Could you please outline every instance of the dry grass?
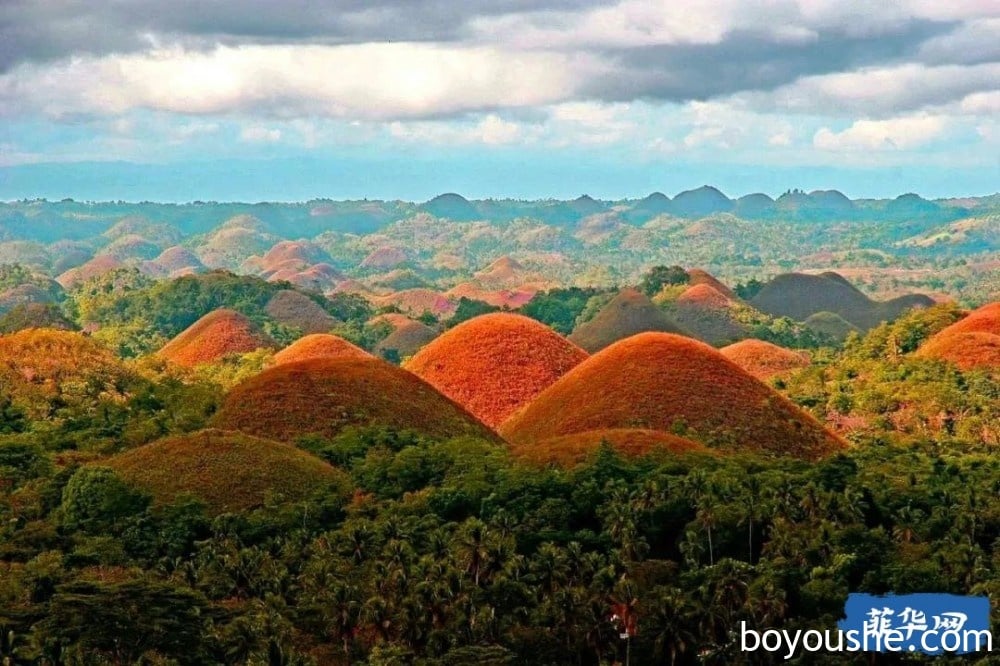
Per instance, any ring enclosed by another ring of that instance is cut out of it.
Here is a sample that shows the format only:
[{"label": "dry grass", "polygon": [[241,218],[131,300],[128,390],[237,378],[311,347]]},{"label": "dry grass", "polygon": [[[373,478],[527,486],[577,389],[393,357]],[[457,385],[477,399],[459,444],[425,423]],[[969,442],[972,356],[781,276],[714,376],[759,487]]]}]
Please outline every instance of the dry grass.
[{"label": "dry grass", "polygon": [[382,247],[373,251],[363,259],[359,266],[363,268],[391,269],[407,261],[408,257],[404,250],[394,247]]},{"label": "dry grass", "polygon": [[970,312],[967,316],[940,332],[939,335],[948,335],[956,333],[971,333],[976,332],[1000,335],[1000,302],[993,302]]},{"label": "dry grass", "polygon": [[858,328],[836,313],[826,311],[822,311],[809,316],[803,322],[805,326],[838,342],[843,342],[851,332],[860,332]]},{"label": "dry grass", "polygon": [[737,299],[736,294],[727,286],[705,270],[697,268],[687,270],[689,278],[689,283],[693,286],[702,285],[706,285],[730,299]]},{"label": "dry grass", "polygon": [[316,359],[359,358],[372,358],[367,352],[344,339],[331,334],[312,334],[301,338],[277,353],[274,357],[274,363],[278,365]]},{"label": "dry grass", "polygon": [[634,289],[624,289],[602,308],[594,318],[578,326],[568,338],[587,352],[594,353],[614,343],[639,333],[650,331],[685,334],[685,332],[645,295]]},{"label": "dry grass", "polygon": [[618,343],[578,365],[502,425],[499,432],[512,442],[526,445],[559,436],[604,429],[647,429],[672,432],[721,449],[757,452],[814,459],[844,448],[844,443],[807,414],[704,343],[677,335],[646,332]]},{"label": "dry grass", "polygon": [[396,292],[383,296],[371,297],[371,302],[378,307],[394,306],[407,313],[418,316],[428,311],[436,316],[446,318],[455,312],[458,303],[439,292],[424,288],[415,288]]},{"label": "dry grass", "polygon": [[337,325],[338,321],[328,313],[316,302],[304,294],[293,290],[283,290],[276,293],[268,302],[265,309],[268,316],[280,323],[300,330],[305,333],[320,333],[329,331]]},{"label": "dry grass", "polygon": [[438,331],[420,322],[409,320],[408,322],[402,323],[385,338],[375,346],[374,351],[378,354],[382,354],[394,349],[400,359],[405,359],[414,355],[422,348],[438,337]]},{"label": "dry grass", "polygon": [[122,262],[112,256],[104,255],[99,255],[82,265],[67,271],[57,277],[56,280],[62,287],[68,290],[90,279],[104,274],[123,266]]},{"label": "dry grass", "polygon": [[242,314],[226,309],[218,309],[204,316],[174,338],[157,353],[160,357],[178,365],[189,367],[216,361],[229,354],[246,353],[262,348],[275,348],[275,343]]},{"label": "dry grass", "polygon": [[708,343],[718,346],[742,339],[749,335],[747,328],[735,318],[733,308],[735,302],[708,284],[702,283],[688,288],[665,308],[669,316],[693,336]]},{"label": "dry grass", "polygon": [[620,454],[633,458],[641,457],[656,451],[679,455],[695,453],[714,454],[711,450],[696,442],[661,431],[638,429],[606,429],[561,436],[530,444],[513,444],[509,447],[514,458],[538,466],[557,465],[567,467],[584,462],[598,450],[602,443],[607,442]]},{"label": "dry grass", "polygon": [[538,394],[587,357],[585,352],[543,324],[524,316],[506,313],[496,313],[476,317],[448,331],[422,349],[404,367],[419,376],[491,427],[497,427],[515,411],[535,398]]},{"label": "dry grass", "polygon": [[226,397],[213,422],[214,426],[280,441],[290,441],[297,437],[310,434],[333,437],[349,426],[385,426],[400,430],[408,429],[437,438],[471,435],[496,440],[495,435],[474,417],[413,374],[377,359],[341,358],[337,359],[317,359],[274,366],[235,387]]},{"label": "dry grass", "polygon": [[771,378],[788,374],[795,370],[808,366],[810,362],[805,355],[761,340],[749,339],[721,348],[720,353],[750,374],[763,381]]},{"label": "dry grass", "polygon": [[336,495],[348,497],[351,485],[347,475],[317,458],[290,445],[231,432],[207,430],[192,434],[155,442],[96,463],[113,468],[124,479],[152,495],[156,504],[168,504],[187,493],[204,501],[210,514],[243,511],[263,505],[269,496],[278,496],[291,502],[303,500],[318,491],[326,489]]},{"label": "dry grass", "polygon": [[941,359],[952,363],[963,370],[982,369],[1000,370],[1000,335],[977,331],[965,332],[950,332],[946,329],[929,340],[918,349],[917,355],[925,357]]}]

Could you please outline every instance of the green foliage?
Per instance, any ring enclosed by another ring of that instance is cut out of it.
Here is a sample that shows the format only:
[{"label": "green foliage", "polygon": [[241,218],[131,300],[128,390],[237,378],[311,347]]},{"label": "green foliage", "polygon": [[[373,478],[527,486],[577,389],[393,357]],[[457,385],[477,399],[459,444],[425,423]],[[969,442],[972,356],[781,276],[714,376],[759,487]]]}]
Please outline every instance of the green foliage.
[{"label": "green foliage", "polygon": [[739,298],[747,301],[753,299],[766,284],[755,277],[745,282],[741,282],[737,283],[733,290]]},{"label": "green foliage", "polygon": [[[452,317],[447,320],[446,325],[449,329],[465,321],[481,315],[500,311],[501,308],[478,300],[462,297],[460,299],[455,312]],[[433,325],[436,321],[431,322],[423,322],[429,325]]]},{"label": "green foliage", "polygon": [[577,321],[590,299],[602,292],[593,288],[586,288],[573,287],[564,289],[554,289],[536,294],[529,302],[520,308],[520,313],[548,325],[561,334],[566,335],[570,334],[574,328]]},{"label": "green foliage", "polygon": [[680,285],[689,283],[690,277],[683,267],[675,265],[669,266],[659,265],[651,268],[643,276],[639,284],[638,289],[647,296],[651,297],[659,293],[665,286]]},{"label": "green foliage", "polygon": [[126,485],[111,469],[104,467],[83,467],[76,472],[65,487],[61,507],[63,528],[69,530],[77,530],[86,534],[113,534],[121,530],[128,521],[144,511],[151,501],[148,497]]}]

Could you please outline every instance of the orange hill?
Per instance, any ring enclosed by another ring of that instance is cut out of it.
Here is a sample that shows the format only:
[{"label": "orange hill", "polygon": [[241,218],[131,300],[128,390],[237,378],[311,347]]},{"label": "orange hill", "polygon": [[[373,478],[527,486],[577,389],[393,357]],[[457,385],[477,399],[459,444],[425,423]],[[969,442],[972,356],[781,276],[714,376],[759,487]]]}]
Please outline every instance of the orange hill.
[{"label": "orange hill", "polygon": [[543,390],[588,356],[585,352],[543,324],[524,316],[506,313],[494,313],[473,318],[448,331],[422,349],[405,366],[491,427],[497,427],[515,411],[532,400]]},{"label": "orange hill", "polygon": [[159,351],[159,356],[178,365],[192,367],[200,364],[214,362],[229,354],[246,353],[261,348],[274,348],[275,343],[242,314],[228,309],[219,309],[204,316],[178,335]]},{"label": "orange hill", "polygon": [[941,331],[938,335],[943,336],[958,333],[969,333],[976,332],[1000,335],[1000,302],[995,302],[981,307],[971,312],[962,319]]},{"label": "orange hill", "polygon": [[623,290],[601,309],[594,318],[578,326],[569,337],[571,341],[590,353],[594,353],[615,342],[643,332],[652,331],[683,334],[684,331],[647,297],[637,290],[629,288]]},{"label": "orange hill", "polygon": [[979,368],[1000,368],[1000,302],[995,302],[976,309],[960,320],[940,331],[918,349],[917,355],[945,360],[953,363],[963,370]]},{"label": "orange hill", "polygon": [[331,334],[312,334],[301,338],[276,354],[273,359],[275,364],[283,364],[315,359],[354,358],[372,358],[367,352],[344,339]]},{"label": "orange hill", "polygon": [[963,370],[970,370],[979,368],[1000,370],[1000,335],[994,335],[989,333],[973,331],[951,333],[947,335],[938,334],[921,346],[916,355],[949,361]]},{"label": "orange hill", "polygon": [[591,431],[561,436],[530,444],[511,444],[511,452],[514,457],[524,462],[539,465],[551,465],[570,466],[582,462],[595,453],[603,442],[610,444],[617,452],[629,457],[639,457],[658,451],[674,454],[700,453],[713,455],[715,453],[698,443],[666,432],[640,429],[610,429]]},{"label": "orange hill", "polygon": [[281,441],[289,441],[297,437],[312,434],[333,438],[348,426],[383,426],[401,430],[412,430],[428,436],[443,438],[470,435],[495,440],[495,435],[472,416],[413,374],[378,359],[342,358],[338,359],[317,359],[274,366],[236,386],[226,397],[213,422],[214,426]]},{"label": "orange hill", "polygon": [[687,270],[690,285],[707,285],[730,299],[737,299],[736,294],[727,286],[705,270],[697,268]]},{"label": "orange hill", "polygon": [[332,493],[347,499],[351,485],[347,475],[317,458],[290,445],[251,437],[244,434],[212,430],[162,440],[136,448],[98,463],[112,468],[126,481],[151,494],[156,504],[168,504],[188,493],[205,502],[211,514],[248,510],[262,506],[269,496],[277,495],[289,502],[303,501],[318,492]]},{"label": "orange hill", "polygon": [[725,347],[720,350],[721,354],[752,375],[762,381],[809,365],[809,360],[803,355],[768,342],[753,339],[749,339]]},{"label": "orange hill", "polygon": [[574,433],[619,428],[637,428],[679,433],[708,445],[733,451],[752,451],[814,459],[844,448],[844,444],[814,419],[704,343],[673,334],[645,333],[626,339],[589,358],[540,394],[538,398],[503,424],[499,432],[511,441],[522,445]]}]

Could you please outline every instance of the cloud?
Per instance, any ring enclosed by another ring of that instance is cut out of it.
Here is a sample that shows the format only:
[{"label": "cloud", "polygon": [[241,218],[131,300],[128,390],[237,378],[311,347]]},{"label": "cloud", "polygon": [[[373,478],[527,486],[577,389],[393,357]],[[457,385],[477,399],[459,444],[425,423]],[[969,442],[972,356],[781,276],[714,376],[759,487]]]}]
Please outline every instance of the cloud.
[{"label": "cloud", "polygon": [[881,120],[859,120],[838,133],[825,127],[818,130],[813,138],[813,145],[820,150],[833,151],[891,151],[912,149],[929,143],[939,138],[947,128],[947,121],[939,116],[921,115]]},{"label": "cloud", "polygon": [[537,137],[536,129],[529,130],[519,123],[513,122],[491,113],[473,122],[460,122],[445,123],[429,121],[393,122],[387,127],[391,138],[410,143],[459,146],[474,144],[499,145],[533,143]]},{"label": "cloud", "polygon": [[259,126],[244,127],[240,134],[240,140],[253,143],[275,143],[281,140],[282,134],[281,129]]},{"label": "cloud", "polygon": [[275,117],[319,116],[366,119],[420,118],[502,108],[530,107],[572,97],[580,80],[600,69],[591,59],[544,52],[518,54],[485,47],[468,48],[396,43],[346,46],[269,46],[219,47],[205,53],[172,48],[141,55],[78,58],[54,67],[23,65],[0,77],[0,108],[57,117],[78,114],[120,114],[139,108],[187,114],[220,114],[242,112]]},{"label": "cloud", "polygon": [[913,63],[887,67],[864,68],[852,71],[805,77],[767,94],[751,94],[746,97],[761,108],[797,113],[830,113],[892,117],[904,113],[952,103],[974,93],[995,90],[1000,79],[1000,62],[974,65],[947,65],[934,67]]}]

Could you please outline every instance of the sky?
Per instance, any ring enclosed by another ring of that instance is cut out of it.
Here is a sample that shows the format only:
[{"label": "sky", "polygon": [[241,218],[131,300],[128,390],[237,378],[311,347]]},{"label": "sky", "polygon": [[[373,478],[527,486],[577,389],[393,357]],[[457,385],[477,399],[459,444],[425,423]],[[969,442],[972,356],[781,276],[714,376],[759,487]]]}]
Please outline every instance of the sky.
[{"label": "sky", "polygon": [[761,190],[775,196],[791,188],[840,190],[853,197],[888,197],[911,191],[930,197],[982,195],[1000,191],[1000,0],[921,0],[611,0],[170,0],[0,0],[0,199],[35,197],[101,200],[296,200],[316,197],[425,199],[452,190],[471,198],[635,197],[714,184],[733,197]]}]

